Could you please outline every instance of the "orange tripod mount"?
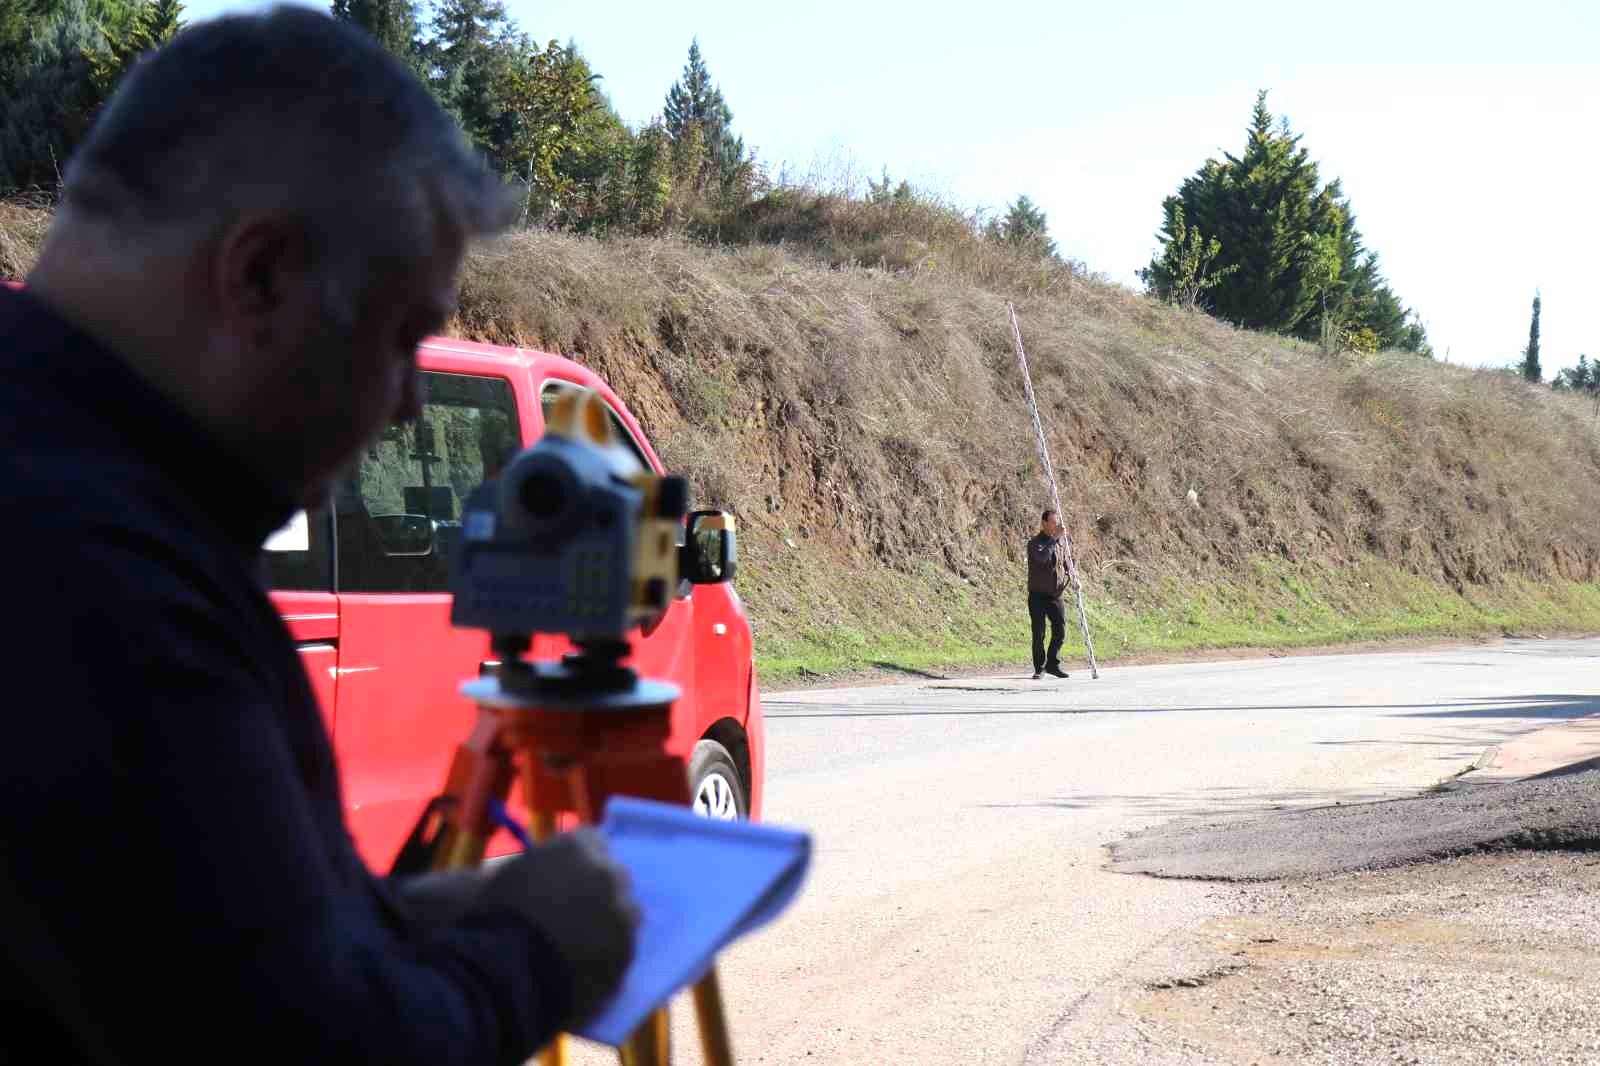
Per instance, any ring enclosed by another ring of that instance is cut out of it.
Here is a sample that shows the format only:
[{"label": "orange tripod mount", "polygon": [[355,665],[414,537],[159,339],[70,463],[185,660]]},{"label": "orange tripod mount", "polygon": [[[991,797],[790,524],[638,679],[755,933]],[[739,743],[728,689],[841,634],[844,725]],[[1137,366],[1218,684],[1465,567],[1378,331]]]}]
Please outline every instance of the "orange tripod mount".
[{"label": "orange tripod mount", "polygon": [[[426,845],[433,870],[480,865],[496,828],[495,804],[504,804],[514,781],[519,780],[535,840],[554,835],[560,813],[574,812],[582,824],[597,824],[609,796],[626,795],[689,806],[692,802],[685,757],[668,751],[671,707],[680,694],[674,685],[641,679],[619,663],[629,645],[617,640],[578,641],[579,650],[559,663],[533,663],[522,658],[529,645],[526,638],[496,636],[494,648],[500,662],[461,690],[478,705],[478,719],[469,737],[457,750],[438,804],[441,824],[434,840]],[[698,1025],[707,1066],[733,1066],[733,1057],[715,968],[692,988]],[[670,1030],[667,1008],[658,1008],[618,1050],[621,1066],[669,1066]],[[560,1034],[538,1057],[542,1066],[566,1066],[566,1038]]]}]

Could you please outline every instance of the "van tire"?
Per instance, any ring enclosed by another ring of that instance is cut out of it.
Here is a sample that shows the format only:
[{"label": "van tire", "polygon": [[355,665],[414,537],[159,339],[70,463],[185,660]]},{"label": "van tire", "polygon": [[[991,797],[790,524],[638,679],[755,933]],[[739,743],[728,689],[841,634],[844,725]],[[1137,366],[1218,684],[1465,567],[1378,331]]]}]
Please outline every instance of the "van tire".
[{"label": "van tire", "polygon": [[696,813],[721,820],[747,820],[745,788],[733,757],[725,747],[716,741],[707,739],[697,743],[689,762],[689,779],[693,806]]}]

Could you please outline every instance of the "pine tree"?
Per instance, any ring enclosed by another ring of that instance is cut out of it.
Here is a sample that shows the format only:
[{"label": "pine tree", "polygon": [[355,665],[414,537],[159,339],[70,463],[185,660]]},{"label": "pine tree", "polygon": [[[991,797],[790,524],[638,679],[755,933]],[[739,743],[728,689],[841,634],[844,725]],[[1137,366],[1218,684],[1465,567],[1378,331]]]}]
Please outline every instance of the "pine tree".
[{"label": "pine tree", "polygon": [[333,17],[356,24],[366,30],[390,52],[400,58],[419,75],[425,72],[420,43],[421,27],[416,0],[333,0],[330,10]]},{"label": "pine tree", "polygon": [[682,139],[692,124],[703,127],[718,116],[725,103],[719,91],[713,85],[696,38],[691,43],[682,78],[669,89],[663,113],[663,123],[670,137],[675,141]]},{"label": "pine tree", "polygon": [[1003,242],[1032,252],[1042,257],[1055,256],[1056,244],[1049,238],[1047,215],[1023,193],[1015,202],[1008,205],[1006,214],[996,230],[996,236]]},{"label": "pine tree", "polygon": [[520,56],[530,50],[528,42],[518,33],[501,0],[441,0],[434,11],[433,34],[424,51],[432,88],[443,105],[457,118],[465,132],[478,146],[492,156],[503,171],[507,168],[502,149],[510,133],[501,95]]},{"label": "pine tree", "polygon": [[[731,132],[732,113],[720,89],[714,85],[696,38],[692,41],[681,79],[669,89],[663,111],[664,127],[677,149],[680,160],[692,153],[696,179],[702,183],[713,179],[721,190],[728,191],[748,172],[744,141]],[[687,152],[697,129],[700,146],[697,151]]]},{"label": "pine tree", "polygon": [[1542,382],[1542,372],[1540,364],[1540,326],[1541,300],[1537,290],[1533,302],[1528,346],[1524,349],[1521,370],[1523,377],[1532,382]]}]

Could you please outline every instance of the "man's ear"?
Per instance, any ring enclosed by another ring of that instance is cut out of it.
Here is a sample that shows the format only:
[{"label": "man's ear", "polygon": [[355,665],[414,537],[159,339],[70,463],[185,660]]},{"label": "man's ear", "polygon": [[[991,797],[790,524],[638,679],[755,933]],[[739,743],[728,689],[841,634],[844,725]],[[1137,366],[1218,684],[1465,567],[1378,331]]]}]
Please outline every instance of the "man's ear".
[{"label": "man's ear", "polygon": [[217,244],[212,260],[211,285],[215,302],[226,318],[236,321],[245,321],[271,315],[279,311],[291,300],[294,283],[303,276],[310,263],[309,240],[303,226],[283,216],[265,215],[247,217],[228,229]]}]

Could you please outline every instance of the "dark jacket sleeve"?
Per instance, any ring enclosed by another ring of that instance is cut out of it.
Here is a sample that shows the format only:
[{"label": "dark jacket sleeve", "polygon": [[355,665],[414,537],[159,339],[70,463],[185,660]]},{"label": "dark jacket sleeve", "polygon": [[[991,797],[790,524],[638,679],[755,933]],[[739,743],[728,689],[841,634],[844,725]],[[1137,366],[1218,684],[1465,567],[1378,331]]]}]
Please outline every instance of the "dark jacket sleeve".
[{"label": "dark jacket sleeve", "polygon": [[8,932],[3,986],[26,997],[35,1018],[59,1018],[73,1006],[99,1029],[100,1041],[123,1061],[360,1062],[451,1064],[521,1063],[551,1038],[566,1006],[566,974],[546,942],[517,915],[485,916],[428,939],[404,939],[381,921],[360,873],[339,869],[305,788],[269,684],[236,634],[237,626],[199,581],[174,580],[176,563],[149,543],[20,544],[6,537],[12,547],[67,562],[16,567],[23,620],[4,652],[8,735],[0,750],[0,812],[8,926],[25,921],[27,936]]}]

